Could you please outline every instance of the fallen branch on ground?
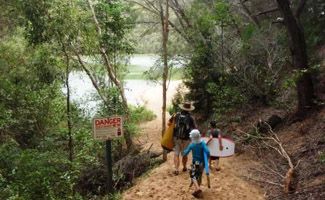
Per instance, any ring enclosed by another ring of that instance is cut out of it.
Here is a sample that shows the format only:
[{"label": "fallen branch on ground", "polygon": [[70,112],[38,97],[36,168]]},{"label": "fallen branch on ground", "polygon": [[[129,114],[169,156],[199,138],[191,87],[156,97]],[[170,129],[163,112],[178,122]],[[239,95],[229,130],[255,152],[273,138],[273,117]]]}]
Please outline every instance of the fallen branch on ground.
[{"label": "fallen branch on ground", "polygon": [[291,158],[287,152],[284,148],[282,143],[278,136],[274,133],[270,125],[266,124],[269,128],[269,132],[273,135],[270,137],[268,137],[269,139],[274,141],[278,146],[279,147],[275,147],[269,144],[264,141],[262,142],[265,144],[269,147],[273,149],[277,152],[283,157],[287,160],[289,167],[284,179],[284,192],[287,193],[294,191],[295,191],[294,181],[296,173],[295,169],[297,168],[300,162],[299,160],[295,166],[294,165]]},{"label": "fallen branch on ground", "polygon": [[[277,152],[281,157],[285,158],[288,164],[289,168],[284,176],[279,172],[272,170],[272,168],[267,166],[268,169],[276,175],[282,177],[280,178],[284,179],[284,184],[280,184],[270,181],[260,180],[249,177],[248,178],[255,181],[268,183],[274,185],[280,186],[281,185],[284,189],[284,193],[288,193],[296,190],[294,182],[296,173],[296,169],[301,161],[298,161],[296,165],[294,165],[291,158],[288,153],[283,146],[283,144],[277,135],[275,134],[270,125],[264,122],[266,126],[267,126],[269,130],[268,130],[271,136],[252,135],[252,134],[247,133],[239,129],[236,130],[240,132],[246,135],[245,136],[263,141],[261,143],[265,146]],[[275,142],[276,146],[272,145],[269,141]],[[255,131],[259,130],[254,125]],[[254,169],[257,171],[262,172],[264,171]]]},{"label": "fallen branch on ground", "polygon": [[253,181],[265,183],[273,185],[280,187],[284,187],[284,185],[279,183],[274,182],[266,180],[264,180],[253,178],[249,176],[243,176],[246,178]]}]

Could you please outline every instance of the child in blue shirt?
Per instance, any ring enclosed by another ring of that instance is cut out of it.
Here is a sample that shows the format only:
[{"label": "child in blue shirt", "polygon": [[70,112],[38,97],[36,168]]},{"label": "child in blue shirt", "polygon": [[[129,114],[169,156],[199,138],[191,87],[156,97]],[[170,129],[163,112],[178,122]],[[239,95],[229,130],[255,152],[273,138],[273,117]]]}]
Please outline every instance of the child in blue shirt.
[{"label": "child in blue shirt", "polygon": [[190,173],[191,181],[195,186],[195,190],[192,194],[193,196],[198,198],[202,195],[202,191],[200,188],[200,186],[202,178],[202,174],[204,167],[204,154],[205,152],[209,158],[210,153],[204,141],[201,140],[201,135],[198,129],[193,129],[190,133],[191,142],[183,152],[183,156],[187,156],[191,150],[192,152],[192,156],[193,158]]}]

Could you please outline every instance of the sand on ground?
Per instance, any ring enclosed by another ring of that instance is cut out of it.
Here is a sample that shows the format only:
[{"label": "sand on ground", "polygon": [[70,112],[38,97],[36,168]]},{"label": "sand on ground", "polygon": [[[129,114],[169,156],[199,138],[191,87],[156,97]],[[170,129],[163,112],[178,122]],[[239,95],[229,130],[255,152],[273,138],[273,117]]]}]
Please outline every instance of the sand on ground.
[{"label": "sand on ground", "polygon": [[[168,156],[168,160],[156,168],[152,170],[147,174],[141,177],[136,180],[134,186],[127,190],[122,195],[124,200],[184,200],[195,199],[191,194],[193,191],[194,187],[189,188],[190,180],[188,172],[182,172],[177,176],[173,175],[173,151]],[[203,199],[210,200],[261,200],[265,198],[261,190],[256,186],[242,178],[245,172],[242,168],[249,160],[245,160],[235,155],[234,157],[226,158],[220,160],[222,170],[218,172],[215,170],[211,170],[210,174],[211,188],[207,187],[206,175],[204,173],[202,183]],[[161,151],[160,141],[161,135],[161,103],[162,101],[159,95],[161,90],[159,86],[155,91],[151,91],[141,98],[146,98],[148,108],[153,110],[158,116],[155,120],[145,123],[141,125],[142,131],[137,141],[142,144],[145,150],[149,149],[153,151]],[[170,88],[168,94],[168,101],[169,103],[175,90],[176,86]],[[189,157],[188,167],[189,167],[191,157]]]}]

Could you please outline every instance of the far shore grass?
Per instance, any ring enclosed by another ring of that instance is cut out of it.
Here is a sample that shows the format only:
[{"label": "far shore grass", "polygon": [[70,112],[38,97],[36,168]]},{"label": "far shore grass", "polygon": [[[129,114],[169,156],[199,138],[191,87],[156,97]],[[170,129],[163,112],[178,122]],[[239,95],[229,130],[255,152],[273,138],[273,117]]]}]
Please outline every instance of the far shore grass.
[{"label": "far shore grass", "polygon": [[[146,79],[144,72],[148,70],[144,67],[136,65],[130,65],[128,68],[128,72],[125,77],[125,80],[142,80]],[[182,69],[178,68],[179,69],[173,69],[172,71],[173,73],[171,77],[171,80],[178,80],[182,79]]]}]

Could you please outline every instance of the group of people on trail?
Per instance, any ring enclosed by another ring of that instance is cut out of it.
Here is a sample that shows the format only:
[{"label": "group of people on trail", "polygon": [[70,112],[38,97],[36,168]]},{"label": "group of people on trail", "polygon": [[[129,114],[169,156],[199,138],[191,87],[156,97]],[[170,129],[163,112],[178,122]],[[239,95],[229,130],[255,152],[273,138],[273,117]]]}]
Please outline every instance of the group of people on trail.
[{"label": "group of people on trail", "polygon": [[196,108],[189,102],[184,103],[179,105],[181,111],[173,115],[169,120],[169,124],[175,123],[174,130],[173,138],[174,148],[174,164],[175,168],[173,172],[174,175],[178,175],[180,172],[180,160],[179,158],[181,154],[182,160],[182,171],[184,172],[188,171],[187,166],[188,155],[191,151],[193,156],[191,167],[189,171],[191,180],[191,185],[193,184],[195,187],[195,191],[191,194],[195,197],[199,197],[202,195],[202,191],[200,188],[202,178],[202,174],[205,166],[204,157],[204,152],[209,158],[209,164],[210,169],[212,168],[211,161],[216,159],[216,170],[219,171],[220,170],[219,163],[219,157],[215,157],[211,156],[207,145],[213,138],[219,138],[220,149],[221,151],[223,147],[221,141],[221,135],[220,131],[216,126],[216,121],[211,121],[209,129],[204,136],[209,138],[207,144],[201,140],[201,134],[197,126],[195,121],[190,112]]}]

